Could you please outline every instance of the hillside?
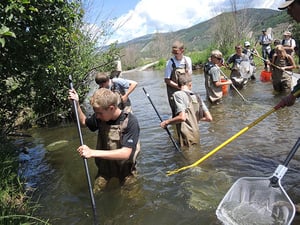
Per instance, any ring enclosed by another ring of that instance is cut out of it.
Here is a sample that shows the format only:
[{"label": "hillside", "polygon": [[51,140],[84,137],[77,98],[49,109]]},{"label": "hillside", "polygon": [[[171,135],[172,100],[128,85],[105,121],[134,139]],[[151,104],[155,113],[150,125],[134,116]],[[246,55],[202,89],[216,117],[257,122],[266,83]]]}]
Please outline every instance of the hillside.
[{"label": "hillside", "polygon": [[223,13],[209,20],[200,23],[185,29],[179,30],[174,32],[149,34],[129,41],[124,43],[120,43],[119,46],[123,48],[123,53],[136,62],[139,59],[144,58],[142,59],[148,58],[152,60],[157,60],[161,58],[168,57],[170,54],[170,47],[174,40],[180,40],[184,42],[188,52],[197,51],[202,51],[212,44],[219,42],[227,42],[226,37],[234,34],[237,40],[244,39],[246,38],[253,43],[255,43],[263,28],[272,28],[272,34],[274,38],[282,38],[283,31],[287,29],[291,19],[286,12],[268,9],[255,9],[251,8],[237,11],[234,13]]}]

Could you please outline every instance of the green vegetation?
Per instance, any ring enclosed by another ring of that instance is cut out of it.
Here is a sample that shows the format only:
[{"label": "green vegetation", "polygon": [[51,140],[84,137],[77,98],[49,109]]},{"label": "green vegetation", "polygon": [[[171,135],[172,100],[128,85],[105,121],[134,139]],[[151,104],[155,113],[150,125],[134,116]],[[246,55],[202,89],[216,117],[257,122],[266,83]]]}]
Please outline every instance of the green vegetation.
[{"label": "green vegetation", "polygon": [[[70,1],[60,0],[28,1],[11,0],[0,3],[0,17],[5,19],[0,22],[0,42],[2,46],[0,54],[1,61],[0,66],[0,97],[1,101],[0,110],[0,121],[3,125],[0,129],[0,135],[5,136],[14,130],[20,124],[27,126],[34,124],[45,126],[56,124],[60,116],[68,117],[70,104],[66,99],[68,87],[68,78],[71,74],[79,94],[86,93],[87,88],[86,81],[91,73],[96,70],[110,71],[113,66],[115,57],[120,52],[115,43],[104,50],[96,46],[99,40],[111,34],[104,29],[110,24],[103,23],[103,31],[100,38],[91,32],[83,22],[84,11],[79,0]],[[21,117],[21,121],[16,119]]]},{"label": "green vegetation", "polygon": [[1,185],[0,196],[0,224],[48,224],[48,222],[39,218],[32,216],[39,205],[35,203],[30,202],[30,199],[25,192],[24,187],[18,176],[18,151],[14,147],[14,146],[7,141],[2,140],[0,146],[0,159],[1,157],[0,172]]},{"label": "green vegetation", "polygon": [[166,63],[166,59],[160,59],[158,65],[157,63],[154,67],[155,70],[161,70],[165,69]]},{"label": "green vegetation", "polygon": [[204,64],[208,61],[208,59],[210,56],[211,51],[213,50],[212,47],[210,48],[208,48],[202,51],[199,51],[188,53],[187,54],[191,59],[193,63],[193,65],[195,65],[196,67],[196,65],[200,66]]},{"label": "green vegetation", "polygon": [[[165,69],[166,60],[170,57],[170,46],[174,40],[182,40],[186,46],[186,55],[190,56],[195,65],[201,65],[207,61],[211,50],[220,49],[226,58],[234,52],[234,45],[246,39],[254,43],[262,28],[271,27],[280,27],[275,29],[275,34],[280,37],[287,24],[292,24],[290,19],[285,13],[266,9],[262,10],[254,9],[243,10],[236,13],[224,13],[210,20],[180,31],[162,34],[158,33],[122,44],[115,43],[108,46],[99,46],[100,40],[105,39],[111,35],[109,28],[113,25],[113,21],[101,22],[101,36],[93,34],[93,29],[88,29],[88,25],[83,22],[84,12],[80,0],[31,0],[6,0],[0,2],[0,46],[1,50],[0,55],[0,100],[0,134],[1,142],[0,151],[1,161],[0,168],[1,188],[0,197],[1,205],[0,224],[46,224],[48,223],[32,216],[37,206],[35,203],[31,203],[18,176],[17,151],[6,141],[8,135],[19,128],[26,128],[34,125],[45,126],[56,125],[61,117],[70,117],[70,104],[67,98],[67,91],[69,87],[68,78],[72,74],[74,87],[80,95],[86,94],[88,88],[88,81],[92,79],[95,71],[112,71],[116,57],[121,57],[124,69],[130,69],[160,59],[156,69]],[[299,26],[293,25],[293,33],[299,35]],[[262,65],[261,60],[257,59],[257,65]]]},{"label": "green vegetation", "polygon": [[33,216],[38,205],[30,200],[30,193],[26,192],[18,174],[18,152],[9,142],[7,138],[11,133],[20,128],[26,128],[33,125],[45,126],[54,125],[59,121],[60,117],[71,117],[69,109],[71,105],[67,99],[67,92],[69,88],[68,77],[72,75],[73,83],[79,94],[84,95],[88,87],[88,81],[93,76],[95,71],[111,71],[116,57],[119,53],[116,43],[109,46],[98,46],[99,39],[109,36],[108,27],[112,26],[111,21],[101,23],[101,36],[97,36],[83,22],[84,11],[79,0],[45,0],[41,1],[35,0],[11,0],[0,2],[0,49],[0,90],[0,124],[0,155],[1,159],[0,170],[1,185],[0,198],[0,224],[48,224],[48,222]]}]

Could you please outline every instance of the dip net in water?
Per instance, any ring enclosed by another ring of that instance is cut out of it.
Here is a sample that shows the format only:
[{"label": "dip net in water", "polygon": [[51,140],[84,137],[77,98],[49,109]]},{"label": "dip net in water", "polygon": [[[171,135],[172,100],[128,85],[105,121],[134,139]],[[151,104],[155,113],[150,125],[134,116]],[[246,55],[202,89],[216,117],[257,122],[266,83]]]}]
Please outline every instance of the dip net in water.
[{"label": "dip net in water", "polygon": [[279,180],[274,188],[270,183],[270,178],[248,177],[238,179],[225,196],[217,208],[216,212],[218,219],[226,225],[286,225],[291,224],[295,214],[295,209],[294,205],[282,187]]}]

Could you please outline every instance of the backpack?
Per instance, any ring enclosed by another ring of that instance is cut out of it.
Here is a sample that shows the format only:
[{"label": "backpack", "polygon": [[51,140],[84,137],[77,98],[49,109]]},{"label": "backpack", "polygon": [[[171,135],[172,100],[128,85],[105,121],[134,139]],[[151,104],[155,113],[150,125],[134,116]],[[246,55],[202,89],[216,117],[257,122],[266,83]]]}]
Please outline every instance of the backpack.
[{"label": "backpack", "polygon": [[215,65],[210,62],[207,62],[204,66],[204,71],[205,73],[209,73],[210,69],[215,66]]}]

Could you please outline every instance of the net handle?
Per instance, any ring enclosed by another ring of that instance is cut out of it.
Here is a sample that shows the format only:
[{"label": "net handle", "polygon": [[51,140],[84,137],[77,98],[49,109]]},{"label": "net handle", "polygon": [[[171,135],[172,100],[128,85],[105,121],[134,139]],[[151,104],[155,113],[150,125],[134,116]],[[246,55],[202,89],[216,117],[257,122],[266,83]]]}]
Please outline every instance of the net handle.
[{"label": "net handle", "polygon": [[272,177],[270,179],[272,186],[277,185],[278,181],[283,177],[287,170],[287,167],[289,163],[297,151],[300,145],[300,136],[297,141],[293,147],[290,151],[283,164],[284,165],[279,165]]},{"label": "net handle", "polygon": [[283,164],[283,165],[287,167],[289,163],[295,154],[298,149],[300,145],[300,136],[297,141],[289,153],[286,159]]}]

